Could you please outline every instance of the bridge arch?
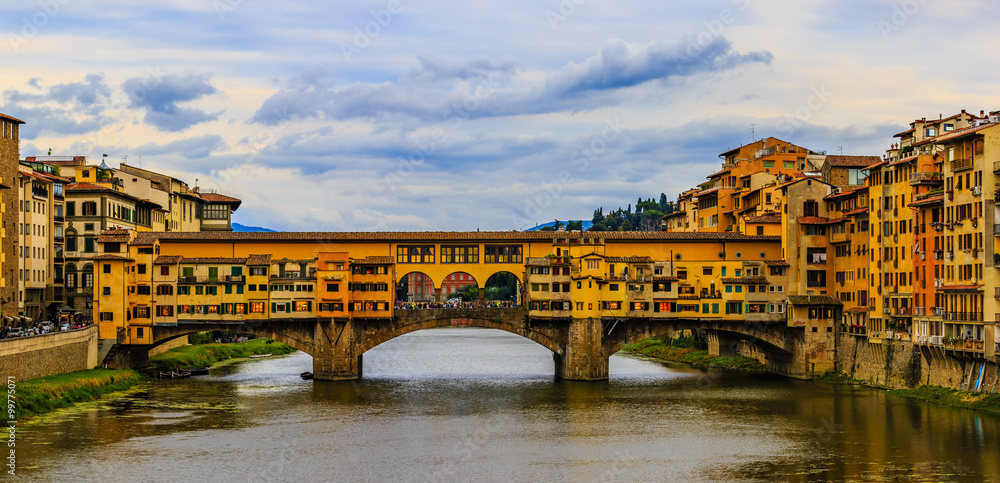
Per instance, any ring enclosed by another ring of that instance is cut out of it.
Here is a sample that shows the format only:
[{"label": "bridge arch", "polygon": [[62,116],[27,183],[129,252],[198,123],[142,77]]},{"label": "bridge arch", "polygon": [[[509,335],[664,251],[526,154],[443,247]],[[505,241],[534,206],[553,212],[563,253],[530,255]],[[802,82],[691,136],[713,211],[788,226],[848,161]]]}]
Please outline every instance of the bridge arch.
[{"label": "bridge arch", "polygon": [[396,288],[396,300],[404,302],[435,302],[436,288],[438,288],[431,276],[423,272],[416,269],[412,269],[399,276]]},{"label": "bridge arch", "polygon": [[[471,285],[479,289],[483,288],[479,281],[472,275],[464,271],[457,271],[449,274],[444,278],[441,284],[441,292],[443,300],[449,299],[456,296],[462,288]],[[472,300],[478,299],[478,293],[477,293]]]},{"label": "bridge arch", "polygon": [[508,317],[500,316],[479,316],[476,309],[439,309],[437,310],[417,310],[400,314],[399,323],[390,329],[376,332],[369,336],[359,339],[355,347],[355,354],[360,355],[383,343],[409,333],[423,330],[446,327],[468,327],[497,329],[526,338],[542,346],[559,355],[563,355],[565,351],[564,343],[545,331],[533,329],[530,323],[525,320],[522,310]]}]

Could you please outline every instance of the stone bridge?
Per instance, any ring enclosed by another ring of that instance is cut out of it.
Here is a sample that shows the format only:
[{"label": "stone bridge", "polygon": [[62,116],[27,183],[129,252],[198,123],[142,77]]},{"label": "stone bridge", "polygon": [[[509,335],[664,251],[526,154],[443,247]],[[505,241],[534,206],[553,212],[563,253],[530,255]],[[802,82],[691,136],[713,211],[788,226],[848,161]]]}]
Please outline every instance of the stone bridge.
[{"label": "stone bridge", "polygon": [[[832,363],[833,347],[816,349],[816,344],[807,344],[805,328],[788,327],[785,322],[742,322],[691,319],[565,318],[542,319],[529,317],[524,307],[514,308],[477,308],[398,310],[393,318],[375,319],[356,318],[352,319],[272,319],[258,322],[208,323],[189,322],[170,327],[157,326],[153,329],[156,344],[190,333],[204,331],[233,331],[252,334],[283,342],[312,356],[314,377],[321,380],[347,380],[362,377],[362,354],[382,343],[414,331],[443,327],[460,326],[498,329],[525,337],[553,351],[556,376],[564,379],[590,381],[608,379],[608,358],[626,345],[654,336],[694,330],[707,339],[710,355],[743,355],[757,358],[766,364],[770,372],[797,378],[809,378],[815,370],[814,363]],[[149,346],[124,346],[118,355],[118,365],[143,366]]]}]

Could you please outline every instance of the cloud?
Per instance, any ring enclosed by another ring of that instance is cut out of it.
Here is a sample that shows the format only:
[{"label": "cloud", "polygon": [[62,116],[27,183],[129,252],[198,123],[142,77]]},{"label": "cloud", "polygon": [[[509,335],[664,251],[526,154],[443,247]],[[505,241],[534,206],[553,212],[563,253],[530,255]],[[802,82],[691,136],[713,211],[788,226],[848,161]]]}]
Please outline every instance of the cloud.
[{"label": "cloud", "polygon": [[171,74],[132,78],[125,81],[122,87],[131,100],[130,107],[146,110],[145,121],[162,131],[175,132],[184,130],[197,124],[218,119],[222,112],[210,113],[194,108],[178,106],[178,103],[194,101],[219,92],[210,82],[211,74],[197,74],[190,71],[180,75]]},{"label": "cloud", "polygon": [[205,158],[211,155],[213,151],[225,149],[226,145],[221,136],[212,134],[196,136],[171,142],[165,144],[147,143],[140,146],[132,151],[139,154],[152,156],[153,155],[176,155],[191,159],[198,159]]},{"label": "cloud", "polygon": [[463,61],[451,62],[436,56],[426,55],[421,55],[417,57],[421,67],[412,69],[409,74],[409,78],[416,82],[450,81],[457,79],[465,80],[472,79],[488,78],[492,75],[501,80],[506,80],[516,73],[517,68],[515,61],[494,62],[487,56],[479,56]]},{"label": "cloud", "polygon": [[16,112],[18,117],[27,123],[20,129],[20,138],[25,139],[33,139],[45,134],[62,135],[82,135],[100,130],[110,120],[104,115],[112,93],[111,88],[105,83],[103,74],[86,74],[83,82],[62,83],[47,87],[43,85],[39,79],[30,79],[27,84],[32,89],[28,91],[9,89],[3,92],[5,112]]},{"label": "cloud", "polygon": [[[620,103],[618,92],[654,81],[727,71],[746,64],[769,64],[774,56],[768,52],[737,53],[724,37],[716,37],[706,45],[693,50],[684,46],[653,43],[641,45],[618,40],[609,41],[600,51],[578,64],[572,62],[547,77],[543,85],[532,87],[529,82],[518,88],[505,88],[501,85],[517,72],[512,61],[497,63],[484,56],[457,62],[449,62],[435,57],[419,56],[420,67],[410,71],[410,76],[397,82],[357,83],[346,86],[337,86],[312,70],[290,79],[286,86],[268,98],[251,118],[252,122],[274,125],[284,121],[298,119],[345,120],[349,119],[443,121],[460,114],[463,118],[497,117],[585,111]],[[451,81],[442,88],[420,85],[422,81]]]}]

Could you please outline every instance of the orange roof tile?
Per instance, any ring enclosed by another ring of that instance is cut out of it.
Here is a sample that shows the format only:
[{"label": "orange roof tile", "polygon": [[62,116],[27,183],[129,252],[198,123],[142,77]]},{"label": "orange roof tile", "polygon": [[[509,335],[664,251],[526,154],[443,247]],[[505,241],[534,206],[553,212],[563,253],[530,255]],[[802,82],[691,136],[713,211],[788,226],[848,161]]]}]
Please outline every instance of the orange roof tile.
[{"label": "orange roof tile", "polygon": [[882,159],[878,156],[864,155],[828,155],[826,158],[826,162],[835,167],[866,167],[879,162]]}]

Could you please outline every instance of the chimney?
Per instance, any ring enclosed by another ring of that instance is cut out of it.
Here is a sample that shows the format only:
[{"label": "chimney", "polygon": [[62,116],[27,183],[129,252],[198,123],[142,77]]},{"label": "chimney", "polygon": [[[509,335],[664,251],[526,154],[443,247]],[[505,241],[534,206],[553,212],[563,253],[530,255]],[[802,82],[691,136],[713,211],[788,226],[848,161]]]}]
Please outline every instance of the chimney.
[{"label": "chimney", "polygon": [[984,117],[985,116],[985,112],[986,111],[982,110],[980,112],[980,117]]}]

